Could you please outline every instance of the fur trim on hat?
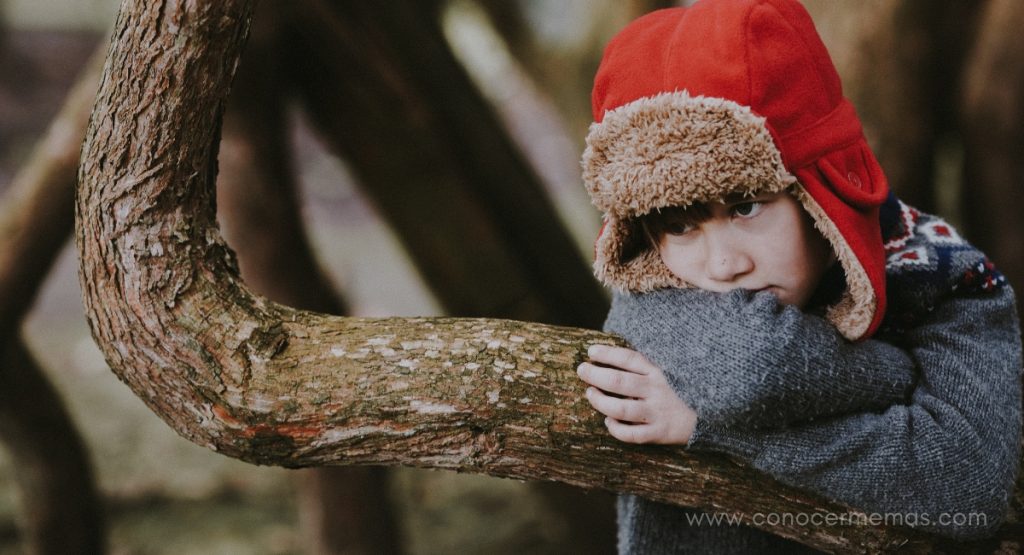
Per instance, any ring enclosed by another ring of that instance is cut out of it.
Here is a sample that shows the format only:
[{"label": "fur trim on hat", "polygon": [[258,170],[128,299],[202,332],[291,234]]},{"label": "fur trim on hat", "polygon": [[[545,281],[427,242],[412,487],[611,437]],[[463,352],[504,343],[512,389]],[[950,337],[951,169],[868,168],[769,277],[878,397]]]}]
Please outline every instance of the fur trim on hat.
[{"label": "fur trim on hat", "polygon": [[584,182],[594,204],[604,212],[624,219],[643,215],[657,208],[711,201],[736,192],[750,193],[782,191],[796,180],[788,173],[763,118],[756,115],[747,107],[726,99],[690,95],[685,91],[674,91],[639,99],[605,113],[602,122],[592,124],[586,140],[587,146],[582,158]]},{"label": "fur trim on hat", "polygon": [[650,247],[637,219],[622,219],[613,215],[608,215],[604,228],[595,245],[595,254],[594,271],[599,280],[608,285],[621,291],[640,292],[649,292],[660,288],[671,287],[683,288],[691,286],[673,274],[663,262],[658,251]]}]

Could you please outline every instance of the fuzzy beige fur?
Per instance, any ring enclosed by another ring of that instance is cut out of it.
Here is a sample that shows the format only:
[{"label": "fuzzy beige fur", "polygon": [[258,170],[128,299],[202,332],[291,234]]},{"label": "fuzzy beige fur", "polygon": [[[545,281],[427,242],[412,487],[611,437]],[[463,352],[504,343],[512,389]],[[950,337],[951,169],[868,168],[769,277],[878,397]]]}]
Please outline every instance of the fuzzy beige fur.
[{"label": "fuzzy beige fur", "polygon": [[[594,204],[604,213],[605,226],[595,245],[595,274],[605,284],[623,291],[646,292],[660,288],[689,286],[669,271],[655,250],[648,247],[636,218],[657,209],[718,200],[731,193],[753,194],[786,190],[797,182],[784,166],[781,155],[762,117],[752,113],[749,108],[725,99],[689,95],[685,90],[642,98],[606,113],[602,122],[591,124],[582,161],[584,182]],[[865,271],[832,221],[798,183],[792,190],[814,221],[815,225],[832,246],[847,275],[848,286],[840,301],[829,309],[828,318],[846,338],[859,338],[871,323],[876,298]]]},{"label": "fuzzy beige fur", "polygon": [[869,279],[864,269],[838,229],[820,206],[802,186],[798,184],[793,189],[794,195],[811,216],[816,228],[830,244],[846,274],[847,288],[839,301],[828,309],[827,318],[846,339],[854,340],[863,336],[872,322],[877,300]]},{"label": "fuzzy beige fur", "polygon": [[782,191],[796,180],[785,169],[780,155],[762,118],[752,113],[749,108],[725,99],[691,96],[684,90],[639,99],[605,114],[603,121],[591,126],[582,160],[584,181],[594,203],[603,212],[622,218],[640,216],[657,208],[716,200],[728,192]]}]

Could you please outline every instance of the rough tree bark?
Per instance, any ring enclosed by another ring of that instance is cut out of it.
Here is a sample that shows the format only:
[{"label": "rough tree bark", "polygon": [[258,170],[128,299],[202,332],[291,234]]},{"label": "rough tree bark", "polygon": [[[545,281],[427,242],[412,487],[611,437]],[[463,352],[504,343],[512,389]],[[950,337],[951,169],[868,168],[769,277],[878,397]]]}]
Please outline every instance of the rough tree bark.
[{"label": "rough tree bark", "polygon": [[[346,307],[317,263],[303,228],[288,139],[289,131],[283,93],[281,44],[278,38],[276,20],[257,10],[251,37],[241,61],[225,119],[225,134],[220,153],[221,171],[217,189],[218,212],[226,240],[235,247],[241,275],[255,292],[295,308],[342,315]],[[379,467],[335,467],[304,470],[297,477],[300,519],[307,551],[319,554],[389,554],[402,552],[394,514],[388,497],[389,483],[386,469]]]},{"label": "rough tree bark", "polygon": [[25,543],[30,553],[101,553],[105,546],[105,530],[100,501],[84,444],[58,396],[18,337],[18,327],[59,251],[66,242],[73,224],[73,202],[79,151],[100,75],[102,58],[100,50],[83,73],[61,110],[4,196],[0,224],[0,398],[0,439],[14,460],[25,526]]},{"label": "rough tree bark", "polygon": [[[257,463],[296,466],[335,464],[403,464],[563,482],[639,494],[666,502],[730,511],[845,511],[842,507],[776,483],[721,456],[688,456],[678,449],[622,445],[602,431],[600,420],[584,401],[573,370],[589,344],[616,340],[598,332],[530,323],[480,319],[416,318],[373,319],[332,317],[283,307],[251,293],[240,281],[233,255],[215,230],[212,202],[220,115],[252,6],[241,0],[171,4],[139,1],[123,3],[84,151],[76,209],[76,238],[81,256],[84,299],[91,329],[113,370],[169,425],[186,437],[221,453]],[[899,548],[916,552],[950,546],[906,529],[855,526],[806,529],[782,525],[770,531],[822,548],[844,553]]]}]

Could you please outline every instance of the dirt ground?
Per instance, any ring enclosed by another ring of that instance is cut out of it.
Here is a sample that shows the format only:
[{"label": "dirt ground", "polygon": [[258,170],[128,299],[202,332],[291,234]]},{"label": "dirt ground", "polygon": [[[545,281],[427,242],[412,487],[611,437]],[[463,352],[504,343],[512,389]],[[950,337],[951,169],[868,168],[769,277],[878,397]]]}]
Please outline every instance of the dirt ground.
[{"label": "dirt ground", "polygon": [[[91,453],[108,514],[111,554],[281,554],[306,552],[297,516],[293,471],[250,465],[223,457],[180,438],[147,409],[108,369],[88,332],[82,313],[75,256],[69,245],[59,259],[22,331],[27,343],[64,398]],[[318,255],[358,314],[438,315],[439,309],[417,277],[395,238],[382,225],[351,184],[342,162],[324,153],[312,136],[299,125],[294,132],[305,199],[304,211]],[[569,551],[560,520],[531,495],[528,485],[506,480],[411,469],[396,469],[390,495],[399,509],[403,536],[409,553],[563,553]],[[89,34],[57,34],[34,31],[10,34],[0,59],[0,190],[5,187],[58,106],[99,36]],[[18,535],[18,492],[13,481],[16,472],[0,446],[0,555],[22,553]]]}]

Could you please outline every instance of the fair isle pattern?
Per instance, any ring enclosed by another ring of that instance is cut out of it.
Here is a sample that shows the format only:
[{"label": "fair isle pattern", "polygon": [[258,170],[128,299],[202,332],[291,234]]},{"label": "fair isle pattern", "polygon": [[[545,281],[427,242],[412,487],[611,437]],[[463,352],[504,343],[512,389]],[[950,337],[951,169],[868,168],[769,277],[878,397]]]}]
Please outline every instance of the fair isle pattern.
[{"label": "fair isle pattern", "polygon": [[886,258],[886,281],[888,309],[881,329],[882,333],[899,332],[913,326],[918,319],[929,312],[945,298],[953,294],[964,295],[993,292],[1003,287],[1007,280],[982,253],[970,244],[950,225],[940,218],[919,211],[905,204],[891,193],[879,212]]}]

